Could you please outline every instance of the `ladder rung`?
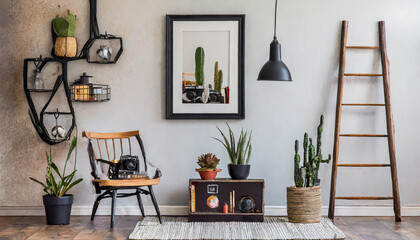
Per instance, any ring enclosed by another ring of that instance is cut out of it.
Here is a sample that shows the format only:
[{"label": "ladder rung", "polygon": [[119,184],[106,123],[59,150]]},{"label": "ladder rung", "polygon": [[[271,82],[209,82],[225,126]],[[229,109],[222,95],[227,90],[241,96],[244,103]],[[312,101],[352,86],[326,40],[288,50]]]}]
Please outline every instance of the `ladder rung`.
[{"label": "ladder rung", "polygon": [[346,106],[387,106],[384,104],[368,103],[344,103],[341,105]]},{"label": "ladder rung", "polygon": [[372,77],[376,77],[383,76],[383,74],[378,74],[362,73],[345,73],[344,76],[359,76]]},{"label": "ladder rung", "polygon": [[340,134],[341,137],[388,137],[388,135],[384,134]]},{"label": "ladder rung", "polygon": [[354,196],[352,197],[336,197],[336,199],[349,200],[386,200],[393,199],[393,197],[384,197],[368,196]]},{"label": "ladder rung", "polygon": [[346,48],[355,49],[379,49],[379,47],[377,46],[346,46]]},{"label": "ladder rung", "polygon": [[388,164],[337,164],[338,167],[389,167],[392,165]]}]

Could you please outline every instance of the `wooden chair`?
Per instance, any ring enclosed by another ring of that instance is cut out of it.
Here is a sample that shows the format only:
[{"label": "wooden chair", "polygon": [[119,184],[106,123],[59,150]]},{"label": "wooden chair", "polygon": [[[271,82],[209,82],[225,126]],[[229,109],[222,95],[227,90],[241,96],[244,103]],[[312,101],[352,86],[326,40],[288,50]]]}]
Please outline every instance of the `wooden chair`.
[{"label": "wooden chair", "polygon": [[[161,173],[157,168],[153,177],[154,178],[146,177],[131,179],[100,179],[98,168],[102,162],[102,164],[109,163],[118,156],[122,156],[127,149],[127,143],[128,145],[128,150],[131,156],[132,147],[131,140],[133,137],[137,140],[144,162],[142,170],[147,173],[147,166],[149,165],[155,167],[147,160],[143,143],[140,137],[140,131],[135,131],[116,133],[98,133],[83,131],[82,136],[88,139],[88,149],[89,158],[92,170],[91,174],[94,179],[92,182],[96,190],[96,194],[100,194],[96,199],[92,210],[91,219],[93,221],[98,207],[101,200],[105,198],[112,198],[111,217],[111,221],[110,225],[112,229],[114,225],[115,206],[117,198],[123,197],[136,196],[142,216],[145,216],[144,210],[141,198],[141,194],[150,195],[160,222],[161,223],[161,217],[158,205],[153,191],[152,186],[159,184]],[[136,190],[131,193],[118,193],[119,190]],[[102,153],[101,146],[106,148],[106,152]],[[103,160],[103,156],[107,156],[107,160]],[[142,187],[147,187],[148,190],[142,189]],[[109,146],[113,146],[111,152]],[[120,145],[119,150],[116,146]],[[118,155],[118,150],[120,154]]]}]

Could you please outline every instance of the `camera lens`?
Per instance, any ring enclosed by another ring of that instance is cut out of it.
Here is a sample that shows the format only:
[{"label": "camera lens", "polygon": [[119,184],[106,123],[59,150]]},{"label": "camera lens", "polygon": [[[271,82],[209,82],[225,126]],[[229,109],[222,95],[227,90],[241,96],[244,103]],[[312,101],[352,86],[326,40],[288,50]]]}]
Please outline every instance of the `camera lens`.
[{"label": "camera lens", "polygon": [[185,95],[187,99],[192,100],[196,97],[196,93],[191,91],[187,91]]},{"label": "camera lens", "polygon": [[209,102],[217,102],[218,100],[218,96],[215,94],[210,94],[209,98]]},{"label": "camera lens", "polygon": [[125,163],[125,168],[128,170],[132,171],[136,169],[136,162],[133,160],[127,160]]}]

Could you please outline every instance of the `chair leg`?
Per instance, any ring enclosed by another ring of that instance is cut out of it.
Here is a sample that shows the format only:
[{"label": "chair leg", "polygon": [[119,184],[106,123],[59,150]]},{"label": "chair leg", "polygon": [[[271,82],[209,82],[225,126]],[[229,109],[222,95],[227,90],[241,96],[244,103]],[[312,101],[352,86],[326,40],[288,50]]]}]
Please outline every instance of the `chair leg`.
[{"label": "chair leg", "polygon": [[155,197],[152,187],[153,186],[148,186],[151,197],[153,203],[157,214],[159,219],[159,222],[162,223],[161,217],[158,205],[156,200]]},{"label": "chair leg", "polygon": [[136,190],[136,194],[138,202],[141,212],[142,216],[145,217],[144,208],[142,203],[141,194],[139,190]]},{"label": "chair leg", "polygon": [[99,196],[98,196],[95,201],[92,211],[91,217],[91,221],[93,221],[96,214],[97,209],[99,205]]},{"label": "chair leg", "polygon": [[101,200],[107,195],[110,194],[109,190],[106,190],[105,192],[98,196],[97,197],[94,204],[92,211],[91,217],[91,221],[93,221],[97,211],[97,209]]},{"label": "chair leg", "polygon": [[113,228],[114,226],[114,220],[115,210],[117,194],[117,189],[113,189],[112,192],[112,198],[111,215],[111,219],[110,228]]}]

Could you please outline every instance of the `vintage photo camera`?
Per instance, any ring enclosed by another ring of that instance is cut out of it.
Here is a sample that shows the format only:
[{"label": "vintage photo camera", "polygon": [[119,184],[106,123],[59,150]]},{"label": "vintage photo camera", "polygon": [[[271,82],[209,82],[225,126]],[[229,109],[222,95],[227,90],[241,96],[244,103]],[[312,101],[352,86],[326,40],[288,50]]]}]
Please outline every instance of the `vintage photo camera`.
[{"label": "vintage photo camera", "polygon": [[124,155],[122,156],[121,156],[120,160],[110,165],[109,172],[109,178],[112,179],[126,178],[130,175],[136,174],[139,172],[140,168],[140,164],[138,156],[128,155]]},{"label": "vintage photo camera", "polygon": [[[204,89],[203,87],[195,86],[186,86],[183,90],[183,103],[203,103],[202,96]],[[221,94],[216,91],[210,88],[209,93],[208,103],[224,103],[224,98]]]}]

